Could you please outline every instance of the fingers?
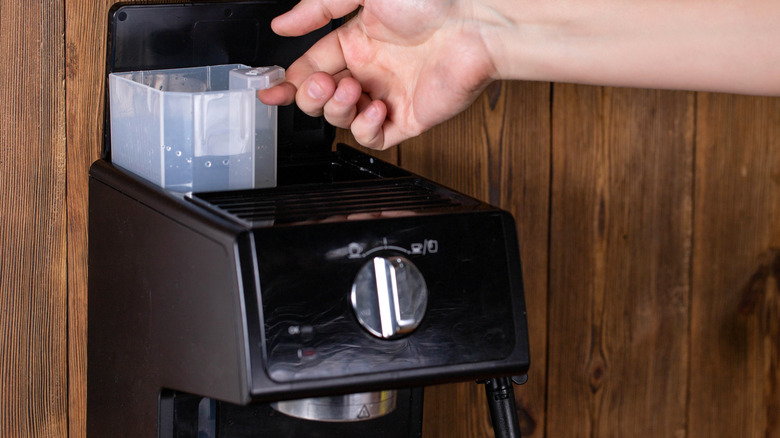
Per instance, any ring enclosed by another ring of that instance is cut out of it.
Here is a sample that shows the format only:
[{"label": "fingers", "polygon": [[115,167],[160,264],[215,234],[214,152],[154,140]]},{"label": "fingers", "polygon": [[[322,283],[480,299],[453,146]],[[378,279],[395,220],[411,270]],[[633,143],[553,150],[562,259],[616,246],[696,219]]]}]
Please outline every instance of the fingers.
[{"label": "fingers", "polygon": [[278,34],[282,36],[298,36],[306,34],[323,26],[333,19],[343,17],[358,8],[364,2],[361,0],[301,0],[295,7],[286,13],[275,18],[271,24],[272,29]]},{"label": "fingers", "polygon": [[[351,77],[341,77],[346,69],[346,63],[337,32],[332,32],[321,39],[287,69],[285,83],[267,90],[258,91],[258,96],[264,103],[272,105],[286,105],[295,102],[302,111],[311,116],[324,115],[327,121],[334,126],[351,129],[356,140],[367,148],[383,149],[401,141],[396,134],[392,136],[394,143],[387,144],[383,127],[387,122],[387,108],[384,102],[378,100],[372,101],[362,90],[360,84]],[[272,29],[282,36],[298,36],[322,27],[332,19],[344,16],[358,8],[364,0],[303,0],[291,10],[273,20]]]},{"label": "fingers", "polygon": [[298,107],[305,113],[311,116],[316,117],[323,115],[323,110],[328,101],[332,99],[336,89],[336,83],[334,77],[322,72],[316,72],[304,81],[298,89],[295,97],[295,101]]},{"label": "fingers", "polygon": [[363,111],[358,114],[351,126],[352,133],[356,141],[360,144],[368,148],[379,150],[383,150],[395,146],[408,139],[419,134],[422,131],[412,134],[409,133],[399,125],[389,118],[388,119],[386,105],[381,101],[375,100]]},{"label": "fingers", "polygon": [[327,35],[318,41],[290,66],[286,71],[286,81],[291,83],[297,88],[308,78],[315,72],[323,72],[333,75],[346,70],[346,62],[337,32],[332,32]]},{"label": "fingers", "polygon": [[386,122],[387,110],[385,103],[379,100],[374,100],[367,104],[365,108],[360,111],[351,123],[350,128],[354,137],[357,142],[366,147],[374,149],[384,149],[390,146],[385,144],[384,129],[383,129]]},{"label": "fingers", "polygon": [[357,142],[366,147],[377,149],[384,149],[400,142],[406,138],[398,138],[397,134],[391,132],[392,143],[387,143],[385,136],[385,127],[391,128],[391,131],[397,131],[394,126],[387,118],[387,106],[382,100],[372,100],[368,95],[363,93],[360,83],[349,75],[337,75],[338,80],[322,72],[314,74],[302,84],[295,98],[297,105],[306,113],[313,116],[323,115],[330,124],[340,128],[350,129]]},{"label": "fingers", "polygon": [[[262,90],[257,93],[259,99],[264,103],[271,105],[287,105],[293,103],[304,82],[308,81],[315,74],[319,72],[335,75],[346,69],[346,63],[338,37],[335,32],[331,32],[316,43],[303,55],[294,62],[285,72],[286,81],[282,84],[266,90]],[[322,78],[313,85],[327,88],[326,79]],[[310,91],[315,95],[321,94],[319,90],[315,89]],[[312,98],[319,99],[313,95]]]},{"label": "fingers", "polygon": [[321,72],[314,74],[303,83],[296,96],[296,104],[306,113],[313,116],[324,115],[325,119],[334,126],[351,130],[357,142],[368,148],[383,149],[392,145],[386,143],[383,129],[387,116],[387,108],[384,102],[377,100],[372,101],[369,96],[363,93],[360,83],[350,76],[345,76],[337,81],[331,76]]},{"label": "fingers", "polygon": [[[320,72],[315,74],[303,83],[296,93],[291,84],[284,84],[267,90],[259,90],[258,95],[265,104],[289,104],[294,100],[302,111],[311,116],[324,116],[329,123],[337,127],[351,130],[356,141],[365,147],[381,150],[395,145],[409,138],[394,122],[388,119],[388,112],[386,104],[380,100],[371,100],[369,96],[363,93],[359,83],[349,76],[341,78],[337,84],[332,76]],[[289,101],[276,98],[283,95],[287,100],[287,96],[293,96]],[[292,88],[292,93],[287,89],[281,89],[287,85]]]},{"label": "fingers", "polygon": [[[374,149],[384,149],[397,144],[408,138],[400,133],[394,123],[387,119],[387,108],[385,103],[380,100],[371,100],[369,96],[363,93],[359,83],[355,79],[348,76],[342,77],[338,82],[331,76],[318,71],[305,81],[297,91],[288,83],[266,90],[259,90],[258,95],[265,104],[282,105],[290,103],[294,100],[302,111],[311,116],[324,116],[329,123],[337,127],[351,130],[356,141],[363,146]],[[286,89],[288,85],[292,90]],[[294,96],[288,100],[288,96]]]},{"label": "fingers", "polygon": [[295,86],[289,82],[285,82],[269,89],[258,90],[257,97],[264,103],[268,105],[287,105],[292,104],[297,90]]},{"label": "fingers", "polygon": [[[357,113],[357,106],[358,102],[361,98],[362,92],[361,86],[356,80],[351,77],[344,77],[339,81],[331,99],[325,103],[323,110],[326,120],[331,124],[337,127],[344,128],[349,128]],[[366,95],[364,99],[369,99]]]}]

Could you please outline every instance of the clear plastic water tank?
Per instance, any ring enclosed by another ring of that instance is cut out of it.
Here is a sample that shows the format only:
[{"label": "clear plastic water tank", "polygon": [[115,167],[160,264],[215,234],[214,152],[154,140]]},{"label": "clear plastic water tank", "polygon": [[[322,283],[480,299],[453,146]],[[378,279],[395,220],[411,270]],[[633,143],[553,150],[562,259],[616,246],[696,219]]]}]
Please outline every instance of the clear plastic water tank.
[{"label": "clear plastic water tank", "polygon": [[276,186],[277,108],[263,104],[256,98],[256,90],[273,86],[284,80],[284,69],[275,66],[254,68],[238,64],[176,69],[113,73],[109,75],[111,137],[111,160],[115,165],[140,176],[168,190],[179,192],[197,192],[272,187]]}]

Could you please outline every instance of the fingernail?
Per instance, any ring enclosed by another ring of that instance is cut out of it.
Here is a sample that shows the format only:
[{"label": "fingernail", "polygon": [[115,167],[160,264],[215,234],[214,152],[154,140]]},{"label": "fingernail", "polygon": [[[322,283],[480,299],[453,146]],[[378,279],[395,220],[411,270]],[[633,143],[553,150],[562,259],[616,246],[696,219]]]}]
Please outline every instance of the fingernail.
[{"label": "fingernail", "polygon": [[334,94],[334,99],[339,102],[344,102],[346,101],[348,97],[348,93],[342,88],[337,88],[335,93]]},{"label": "fingernail", "polygon": [[315,81],[311,81],[308,86],[307,90],[309,95],[314,99],[320,100],[325,97],[325,93],[323,89]]},{"label": "fingernail", "polygon": [[366,118],[370,119],[375,121],[379,119],[379,111],[376,106],[377,105],[371,105],[365,110],[364,114]]}]

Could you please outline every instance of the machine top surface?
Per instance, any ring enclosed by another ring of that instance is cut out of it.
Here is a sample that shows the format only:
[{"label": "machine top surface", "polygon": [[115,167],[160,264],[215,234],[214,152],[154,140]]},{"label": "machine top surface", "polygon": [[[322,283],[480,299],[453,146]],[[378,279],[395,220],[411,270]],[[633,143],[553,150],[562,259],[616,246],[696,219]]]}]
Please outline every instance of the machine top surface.
[{"label": "machine top surface", "polygon": [[322,159],[279,167],[279,186],[275,188],[203,193],[195,193],[189,199],[199,205],[244,225],[257,228],[275,225],[307,225],[328,222],[396,218],[491,208],[487,205],[448,189],[344,145],[340,145],[337,151]]}]

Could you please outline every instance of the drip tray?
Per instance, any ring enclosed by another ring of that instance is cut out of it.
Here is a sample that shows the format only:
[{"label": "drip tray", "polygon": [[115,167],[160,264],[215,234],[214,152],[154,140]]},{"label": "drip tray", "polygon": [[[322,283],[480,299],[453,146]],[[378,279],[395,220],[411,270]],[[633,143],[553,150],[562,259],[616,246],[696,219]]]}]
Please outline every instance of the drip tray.
[{"label": "drip tray", "polygon": [[190,200],[221,215],[250,226],[263,226],[311,223],[407,216],[440,212],[478,205],[475,201],[416,176],[412,176],[398,168],[354,150],[343,147],[335,154],[335,158],[326,162],[314,162],[279,169],[280,186],[272,189],[261,189],[219,192],[196,193],[191,196]]},{"label": "drip tray", "polygon": [[309,223],[382,217],[399,217],[456,208],[464,205],[457,195],[441,190],[423,180],[412,178],[366,181],[358,183],[338,183],[322,186],[301,186],[261,190],[194,194],[191,199],[195,202],[244,223],[252,225],[272,225]]}]

